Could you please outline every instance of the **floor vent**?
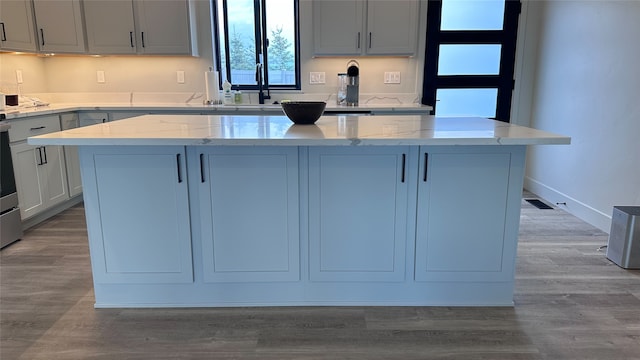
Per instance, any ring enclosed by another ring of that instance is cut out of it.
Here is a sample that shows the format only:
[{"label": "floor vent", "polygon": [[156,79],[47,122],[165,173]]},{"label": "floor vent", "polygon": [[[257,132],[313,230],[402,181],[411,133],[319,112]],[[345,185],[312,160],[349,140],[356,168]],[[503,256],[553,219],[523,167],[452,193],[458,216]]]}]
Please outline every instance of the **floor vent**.
[{"label": "floor vent", "polygon": [[537,199],[526,199],[524,200],[539,209],[552,209],[554,208]]}]

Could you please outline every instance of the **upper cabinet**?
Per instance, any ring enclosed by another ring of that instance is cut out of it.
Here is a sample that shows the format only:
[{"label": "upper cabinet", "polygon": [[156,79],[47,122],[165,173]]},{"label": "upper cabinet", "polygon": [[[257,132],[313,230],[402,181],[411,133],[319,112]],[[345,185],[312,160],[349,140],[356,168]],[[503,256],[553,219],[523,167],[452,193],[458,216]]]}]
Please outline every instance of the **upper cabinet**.
[{"label": "upper cabinet", "polygon": [[350,55],[354,56],[363,55],[389,55],[410,56],[414,55],[416,50],[419,15],[419,0],[392,0],[380,1],[348,0],[344,1],[330,0],[314,0],[313,6],[314,55]]},{"label": "upper cabinet", "polygon": [[34,6],[36,22],[36,32],[40,51],[45,52],[82,53],[86,51],[84,35],[80,0],[34,0],[33,4]]},{"label": "upper cabinet", "polygon": [[179,55],[196,55],[194,23],[191,18],[189,5],[187,0],[156,1],[152,0],[86,0],[84,4],[88,45],[89,52],[99,54],[156,54]]},{"label": "upper cabinet", "polygon": [[33,11],[31,0],[2,0],[0,3],[0,28],[1,34],[0,49],[4,50],[23,51],[35,52],[37,49],[34,26]]}]

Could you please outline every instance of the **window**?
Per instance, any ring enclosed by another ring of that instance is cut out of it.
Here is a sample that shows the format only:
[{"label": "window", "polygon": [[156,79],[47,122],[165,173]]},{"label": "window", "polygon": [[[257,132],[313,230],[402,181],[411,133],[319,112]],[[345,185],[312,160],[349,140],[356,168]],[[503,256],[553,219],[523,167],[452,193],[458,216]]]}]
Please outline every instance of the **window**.
[{"label": "window", "polygon": [[422,103],[432,105],[436,116],[482,116],[509,122],[511,101],[512,97],[516,39],[520,4],[518,0],[434,0],[429,2],[427,17],[427,39]]},{"label": "window", "polygon": [[[228,79],[234,89],[256,90],[261,89],[300,89],[299,61],[298,0],[213,0],[215,5],[217,66],[221,74],[221,80]],[[261,76],[262,83],[257,82]]]}]

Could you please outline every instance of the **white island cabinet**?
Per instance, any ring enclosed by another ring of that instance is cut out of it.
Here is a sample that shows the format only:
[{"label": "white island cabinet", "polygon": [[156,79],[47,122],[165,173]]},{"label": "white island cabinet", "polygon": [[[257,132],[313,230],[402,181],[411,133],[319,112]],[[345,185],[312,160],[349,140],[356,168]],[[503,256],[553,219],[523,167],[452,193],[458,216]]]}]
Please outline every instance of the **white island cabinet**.
[{"label": "white island cabinet", "polygon": [[79,146],[96,302],[97,307],[283,306],[332,305],[427,305],[512,306],[512,301],[525,150],[528,145],[569,144],[570,138],[481,118],[437,118],[430,116],[324,116],[314,125],[292,125],[285,116],[148,115],[28,138],[32,145],[75,145]]}]

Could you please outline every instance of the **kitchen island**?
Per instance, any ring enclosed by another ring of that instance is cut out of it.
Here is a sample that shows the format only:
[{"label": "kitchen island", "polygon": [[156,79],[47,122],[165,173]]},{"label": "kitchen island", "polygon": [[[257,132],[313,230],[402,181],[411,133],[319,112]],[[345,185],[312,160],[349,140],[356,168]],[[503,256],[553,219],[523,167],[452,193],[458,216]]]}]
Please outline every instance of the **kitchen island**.
[{"label": "kitchen island", "polygon": [[293,125],[285,116],[148,115],[34,137],[28,139],[32,145],[77,145],[79,149],[96,302],[95,307],[296,306],[309,305],[421,305],[512,306],[515,264],[526,145],[569,144],[570,138],[482,118],[438,118],[427,116],[324,116],[314,125]]}]

